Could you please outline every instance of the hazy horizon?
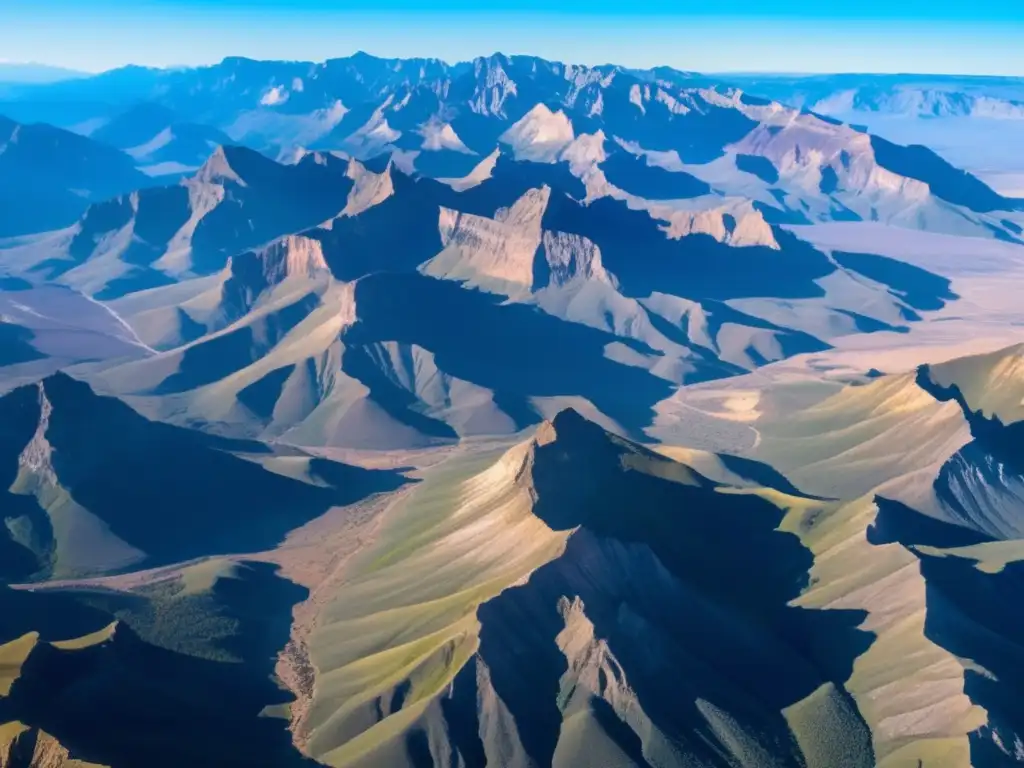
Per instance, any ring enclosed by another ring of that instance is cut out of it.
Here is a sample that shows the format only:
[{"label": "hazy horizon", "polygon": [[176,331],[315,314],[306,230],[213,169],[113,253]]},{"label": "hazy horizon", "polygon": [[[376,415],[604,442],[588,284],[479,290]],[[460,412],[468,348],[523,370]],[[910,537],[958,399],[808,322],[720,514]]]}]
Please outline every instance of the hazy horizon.
[{"label": "hazy horizon", "polygon": [[283,58],[242,55],[229,53],[212,60],[192,63],[146,64],[135,61],[127,61],[102,69],[90,70],[39,59],[19,60],[0,58],[0,67],[36,67],[66,72],[70,75],[92,76],[130,67],[160,70],[188,69],[215,66],[227,59],[238,58],[259,61],[305,62],[320,64],[330,60],[342,59],[362,53],[379,59],[405,59],[420,58],[440,60],[450,65],[469,62],[475,59],[494,55],[521,56],[535,56],[564,64],[590,66],[612,65],[650,69],[666,66],[682,71],[708,75],[756,76],[773,78],[845,76],[920,77],[953,77],[977,79],[1024,78],[1024,73],[1012,74],[1004,72],[972,73],[918,69],[914,70],[871,71],[865,70],[813,70],[755,69],[741,68],[703,69],[679,66],[662,62],[645,65],[632,65],[616,60],[596,60],[590,61],[544,56],[528,51],[510,50],[495,50],[455,59],[436,56],[391,56],[371,50],[353,49],[319,58]]},{"label": "hazy horizon", "polygon": [[981,9],[950,2],[906,2],[895,8],[882,0],[866,0],[850,7],[823,8],[795,0],[779,0],[768,10],[752,0],[735,0],[726,7],[707,10],[659,1],[624,6],[605,1],[542,3],[537,0],[499,0],[484,10],[465,0],[442,0],[428,10],[410,0],[386,0],[374,4],[349,0],[258,0],[254,2],[199,0],[96,0],[87,5],[69,0],[8,0],[0,10],[0,48],[8,61],[31,61],[87,72],[99,72],[130,64],[156,67],[209,65],[233,54],[258,59],[321,60],[343,56],[346,51],[366,50],[386,58],[423,56],[458,62],[500,50],[583,64],[611,62],[632,67],[666,66],[705,72],[904,74],[908,73],[1010,76],[1024,75],[1024,10],[1017,4],[994,2]]}]

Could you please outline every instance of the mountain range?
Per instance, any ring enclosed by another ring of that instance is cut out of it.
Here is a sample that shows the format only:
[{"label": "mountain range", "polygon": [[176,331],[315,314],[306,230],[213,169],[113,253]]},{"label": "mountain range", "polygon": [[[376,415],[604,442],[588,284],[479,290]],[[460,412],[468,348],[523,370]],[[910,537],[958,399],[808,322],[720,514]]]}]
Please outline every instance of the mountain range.
[{"label": "mountain range", "polygon": [[1016,124],[1017,80],[903,76],[710,76],[667,68],[585,67],[502,53],[453,65],[434,59],[381,59],[362,53],[318,64],[230,58],[210,67],[158,70],[135,67],[53,83],[20,83],[0,92],[0,327],[0,768],[263,766],[762,768],[1001,768],[1024,760],[1024,626],[1013,609],[1024,570],[1024,356],[1020,294],[1024,287],[1024,204],[919,136],[963,122]]}]

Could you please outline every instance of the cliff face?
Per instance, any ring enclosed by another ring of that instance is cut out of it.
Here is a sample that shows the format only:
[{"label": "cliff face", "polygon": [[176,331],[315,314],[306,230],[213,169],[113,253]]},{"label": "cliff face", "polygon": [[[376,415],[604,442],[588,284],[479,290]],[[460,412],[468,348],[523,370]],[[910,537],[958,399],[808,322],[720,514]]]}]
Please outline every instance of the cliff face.
[{"label": "cliff face", "polygon": [[26,726],[18,721],[0,725],[0,768],[108,768],[97,763],[92,763],[72,758],[69,750],[56,739],[44,731]]}]

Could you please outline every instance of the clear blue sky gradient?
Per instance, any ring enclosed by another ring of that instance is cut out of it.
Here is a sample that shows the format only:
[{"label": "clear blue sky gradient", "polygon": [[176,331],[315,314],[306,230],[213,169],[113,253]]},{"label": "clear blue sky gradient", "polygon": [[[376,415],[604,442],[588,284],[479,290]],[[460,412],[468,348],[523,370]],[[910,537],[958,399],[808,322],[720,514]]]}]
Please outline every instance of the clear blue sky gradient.
[{"label": "clear blue sky gradient", "polygon": [[896,72],[1024,75],[1024,0],[852,0],[836,3],[825,0],[701,0],[643,0],[548,2],[541,0],[381,0],[374,2],[347,0],[0,0],[0,60],[43,62],[96,72],[129,63],[157,66],[213,63],[230,54],[269,59],[321,60],[363,50],[384,56],[434,56],[454,62],[498,50],[589,64],[612,62],[635,66],[669,65],[700,71]]}]

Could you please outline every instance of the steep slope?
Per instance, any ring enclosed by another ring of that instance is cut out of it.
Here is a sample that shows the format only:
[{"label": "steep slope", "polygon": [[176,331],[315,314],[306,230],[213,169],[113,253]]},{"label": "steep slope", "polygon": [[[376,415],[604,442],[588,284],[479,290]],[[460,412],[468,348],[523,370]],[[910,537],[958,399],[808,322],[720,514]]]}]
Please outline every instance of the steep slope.
[{"label": "steep slope", "polygon": [[[645,71],[612,66],[584,67],[527,56],[494,55],[452,65],[434,60],[386,60],[360,54],[319,64],[298,62],[263,62],[232,58],[210,67],[154,74],[153,81],[132,96],[173,111],[184,121],[214,127],[238,141],[279,157],[303,147],[342,151],[364,160],[389,152],[409,167],[436,178],[458,178],[500,146],[526,160],[563,164],[581,137],[599,135],[628,153],[611,152],[604,165],[589,187],[592,194],[626,193],[641,199],[681,201],[710,192],[755,202],[773,222],[824,221],[858,218],[984,236],[1017,237],[996,213],[1018,205],[923,147],[895,145],[820,115],[783,106],[789,98],[772,102],[745,94],[733,85],[664,68]],[[84,94],[97,86],[86,80],[80,87]],[[44,93],[74,93],[73,87]],[[760,170],[751,173],[750,157]],[[753,82],[753,94],[765,84]]]},{"label": "steep slope", "polygon": [[1024,79],[1011,77],[975,77],[924,75],[827,75],[807,77],[731,78],[747,91],[864,126],[873,133],[897,143],[926,145],[954,165],[975,175],[1001,194],[1018,199],[1024,196],[1024,161],[1014,151],[1024,115]]},{"label": "steep slope", "polygon": [[[487,177],[465,187],[406,175],[391,162],[378,167],[348,160],[338,186],[348,194],[323,225],[231,257],[228,266],[209,276],[123,296],[110,305],[159,356],[96,373],[101,388],[132,398],[133,404],[158,418],[311,444],[388,448],[478,434],[508,433],[535,423],[570,402],[590,406],[629,432],[649,426],[653,407],[677,385],[734,375],[797,354],[823,350],[839,335],[876,330],[895,330],[955,298],[941,278],[873,254],[826,254],[760,218],[763,237],[748,238],[742,229],[687,229],[670,209],[636,209],[631,201],[609,197],[588,201],[573,197],[585,190],[579,179],[555,165],[497,157]],[[345,162],[329,156],[307,155],[300,163],[327,162],[328,170]]]},{"label": "steep slope", "polygon": [[68,767],[151,765],[312,766],[290,743],[281,710],[286,710],[289,697],[271,678],[274,656],[288,639],[288,612],[306,591],[280,577],[267,563],[213,563],[190,567],[162,580],[125,590],[96,588],[23,590],[0,588],[0,608],[5,618],[0,637],[0,656],[4,661],[0,702],[0,760],[6,766],[55,766]]},{"label": "steep slope", "polygon": [[[875,735],[876,753],[898,765],[933,760],[939,765],[1003,766],[1018,760],[1022,724],[1015,704],[1023,683],[1016,671],[1024,638],[1019,623],[1000,606],[1020,586],[1024,513],[1019,405],[1024,394],[1019,376],[1020,348],[1012,348],[925,366],[913,372],[848,387],[797,414],[770,409],[753,420],[760,437],[753,454],[785,472],[802,489],[860,500],[832,504],[791,519],[811,521],[821,532],[806,535],[800,526],[793,527],[817,554],[811,589],[801,597],[800,605],[869,609],[864,628],[879,629],[878,641],[858,661],[849,688]],[[886,690],[885,696],[865,695],[864,686]],[[906,743],[909,734],[921,735],[923,742]]]},{"label": "steep slope", "polygon": [[131,157],[117,150],[73,133],[44,124],[22,125],[0,115],[0,237],[52,230],[72,224],[92,202],[146,186],[148,178],[137,171]]},{"label": "steep slope", "polygon": [[959,407],[970,426],[972,439],[944,464],[927,493],[906,502],[935,516],[975,532],[984,539],[1011,541],[1024,537],[1024,454],[1021,450],[1024,385],[1020,374],[1024,360],[1021,348],[1017,346],[990,354],[964,358],[921,368],[918,375],[919,385],[938,399]]},{"label": "steep slope", "polygon": [[312,227],[340,212],[354,183],[346,174],[347,163],[332,156],[311,154],[295,165],[284,166],[242,147],[218,147],[196,174],[176,185],[143,190],[92,205],[76,225],[60,233],[16,247],[6,254],[6,260],[27,277],[60,282],[101,298],[111,298],[131,292],[174,282],[178,277],[216,272],[224,266],[229,256],[263,244],[282,235]]},{"label": "steep slope", "polygon": [[[933,560],[887,535],[886,512],[867,499],[831,503],[754,485],[732,487],[607,433],[570,410],[541,426],[532,439],[505,452],[458,458],[428,474],[425,483],[392,512],[378,542],[358,558],[309,639],[317,680],[311,706],[293,724],[298,740],[313,756],[330,765],[525,765],[748,766],[916,765],[966,766],[980,746],[998,744],[987,725],[1013,708],[985,711],[971,695],[972,680],[983,678],[936,629],[938,615],[970,629],[946,611],[928,586]],[[989,687],[1012,697],[1015,682]],[[1012,724],[1001,725],[1004,743],[1013,743]],[[749,462],[741,471],[767,476]]]},{"label": "steep slope", "polygon": [[[116,571],[142,563],[153,566],[221,553],[258,551],[276,545],[286,533],[331,508],[398,485],[396,477],[311,458],[310,471],[326,479],[320,488],[276,474],[237,454],[270,453],[264,445],[219,440],[195,432],[148,421],[116,399],[96,396],[87,385],[59,373],[36,385],[23,386],[0,398],[3,428],[0,463],[5,515],[3,577],[7,580],[46,577],[65,577]],[[221,489],[231,489],[230,501]]]}]

